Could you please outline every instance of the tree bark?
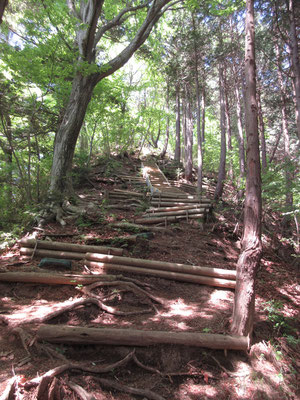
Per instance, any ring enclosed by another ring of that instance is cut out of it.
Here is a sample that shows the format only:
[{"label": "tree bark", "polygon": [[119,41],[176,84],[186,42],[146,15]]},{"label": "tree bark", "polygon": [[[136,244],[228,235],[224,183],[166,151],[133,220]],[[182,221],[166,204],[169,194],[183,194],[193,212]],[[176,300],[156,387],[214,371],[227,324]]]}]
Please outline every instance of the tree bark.
[{"label": "tree bark", "polygon": [[246,194],[244,216],[244,223],[241,253],[237,265],[237,277],[231,331],[236,334],[247,336],[251,336],[253,329],[253,323],[255,308],[255,280],[261,257],[262,250],[261,239],[261,180],[260,165],[259,144],[256,90],[255,58],[254,4],[254,0],[246,0],[246,13],[245,62],[245,76],[246,80],[245,97],[245,111],[247,146],[247,163],[246,186]]},{"label": "tree bark", "polygon": [[220,159],[217,185],[215,190],[214,197],[215,200],[219,200],[222,196],[224,182],[226,175],[226,121],[225,108],[224,87],[224,83],[223,70],[221,65],[219,65],[219,77],[220,99],[220,119],[221,141]]}]

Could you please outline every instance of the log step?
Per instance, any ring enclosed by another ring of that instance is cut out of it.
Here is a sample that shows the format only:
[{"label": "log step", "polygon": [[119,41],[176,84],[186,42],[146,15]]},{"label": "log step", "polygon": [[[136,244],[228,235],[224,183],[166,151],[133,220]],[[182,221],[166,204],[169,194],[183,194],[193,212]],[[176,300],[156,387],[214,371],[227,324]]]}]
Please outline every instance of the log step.
[{"label": "log step", "polygon": [[66,252],[81,253],[91,252],[109,254],[119,255],[119,256],[123,254],[123,249],[111,247],[104,246],[100,246],[84,245],[69,243],[51,241],[31,239],[27,238],[23,238],[19,242],[23,247],[41,249],[46,249]]},{"label": "log step", "polygon": [[236,279],[236,270],[227,270],[219,268],[204,267],[168,262],[135,258],[129,257],[122,257],[104,254],[92,253],[86,253],[86,260],[95,261],[99,261],[103,263],[108,263],[124,265],[153,269],[158,269],[168,271],[179,272],[187,274],[200,275],[210,276],[220,278],[234,280]]},{"label": "log step", "polygon": [[153,331],[130,329],[102,328],[93,328],[62,325],[58,326],[46,325],[41,325],[37,332],[37,339],[40,341],[47,341],[53,343],[78,344],[82,344],[86,345],[93,344],[97,345],[101,344],[105,345],[142,346],[146,346],[162,344],[170,344],[201,347],[215,349],[240,350],[246,351],[248,348],[248,338],[243,336],[224,335],[218,334],[212,334],[196,332],[181,332]]}]

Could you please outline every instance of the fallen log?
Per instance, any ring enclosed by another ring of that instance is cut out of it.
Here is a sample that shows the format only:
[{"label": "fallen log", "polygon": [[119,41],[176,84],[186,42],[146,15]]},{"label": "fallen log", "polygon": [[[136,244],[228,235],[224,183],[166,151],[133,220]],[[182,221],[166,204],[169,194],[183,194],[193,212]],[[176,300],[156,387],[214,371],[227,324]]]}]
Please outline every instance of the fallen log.
[{"label": "fallen log", "polygon": [[168,271],[157,270],[148,268],[143,268],[117,264],[96,262],[88,260],[85,260],[85,265],[89,267],[96,268],[97,270],[101,269],[103,272],[113,270],[131,273],[142,275],[147,275],[159,277],[166,279],[170,279],[179,281],[205,285],[212,286],[234,289],[236,284],[235,280],[222,279],[206,276],[187,274]]},{"label": "fallen log", "polygon": [[37,332],[37,339],[40,341],[45,341],[53,343],[78,344],[88,345],[92,344],[99,345],[99,344],[123,346],[147,346],[161,344],[171,344],[200,347],[215,349],[240,350],[246,351],[249,345],[247,337],[241,336],[202,333],[196,332],[179,332],[157,331],[151,331],[131,329],[99,328],[93,328],[62,325],[41,325]]},{"label": "fallen log", "polygon": [[236,279],[236,270],[227,270],[219,268],[204,267],[168,262],[135,258],[127,257],[121,257],[102,254],[92,253],[86,253],[86,260],[93,261],[99,261],[103,263],[107,263],[125,265],[143,268],[156,269],[160,270],[177,272],[187,274],[206,276],[234,280]]},{"label": "fallen log", "polygon": [[152,196],[152,199],[166,199],[170,200],[175,199],[175,200],[180,199],[186,199],[195,200],[205,203],[210,203],[211,201],[210,199],[202,197],[195,195],[196,196],[192,195],[181,193],[183,194],[177,193],[160,192],[162,193],[158,194],[154,193]]},{"label": "fallen log", "polygon": [[102,281],[111,281],[120,280],[120,276],[116,275],[109,275],[102,273],[103,274],[83,275],[61,274],[50,273],[30,272],[0,272],[0,282],[6,282],[29,283],[47,284],[54,285],[68,285],[77,286],[78,284],[87,285],[97,282]]},{"label": "fallen log", "polygon": [[200,213],[189,215],[191,214],[185,213],[184,215],[166,216],[159,217],[153,218],[155,217],[144,218],[140,218],[135,220],[136,223],[149,224],[154,224],[162,222],[168,222],[166,223],[172,222],[176,222],[180,220],[199,219],[204,217],[204,213]]},{"label": "fallen log", "polygon": [[91,252],[96,252],[108,254],[121,255],[123,254],[123,249],[116,248],[112,247],[103,246],[99,246],[83,245],[71,243],[67,243],[51,241],[44,241],[33,239],[24,238],[20,240],[20,244],[24,247],[41,249],[58,250],[65,251],[82,253]]},{"label": "fallen log", "polygon": [[[190,205],[186,205],[171,207],[164,207],[166,208],[160,207],[155,207],[157,208],[152,207],[148,209],[145,211],[146,213],[151,215],[152,213],[159,212],[179,211],[182,210],[191,210],[199,208],[199,204],[194,204]],[[205,210],[209,209],[210,206],[205,204],[201,204],[201,208],[204,208]]]},{"label": "fallen log", "polygon": [[62,259],[81,260],[85,258],[85,253],[61,251],[42,249],[38,249],[23,247],[21,247],[20,252],[20,254],[25,256],[32,257],[36,256],[41,257],[46,257]]},{"label": "fallen log", "polygon": [[184,197],[180,198],[181,197],[176,198],[160,197],[162,198],[156,197],[151,199],[151,203],[156,202],[165,203],[163,202],[174,203],[178,202],[181,203],[188,203],[205,204],[209,204],[212,202],[210,201],[204,201],[201,199],[196,199],[198,198],[193,199],[185,198]]},{"label": "fallen log", "polygon": [[131,232],[134,231],[145,231],[164,232],[168,232],[168,230],[166,228],[162,227],[152,227],[146,226],[139,224],[132,223],[126,222],[121,222],[117,223],[114,223],[110,224],[110,227],[118,229],[121,229],[126,230]]},{"label": "fallen log", "polygon": [[155,212],[150,213],[152,214],[147,213],[147,214],[142,216],[142,218],[147,218],[152,217],[150,218],[161,217],[165,217],[181,215],[188,216],[195,214],[204,214],[206,210],[205,208],[184,209],[182,210],[172,210],[172,208],[167,211]]},{"label": "fallen log", "polygon": [[[187,202],[179,200],[180,201],[152,201],[150,202],[151,206],[158,207],[166,207],[181,206],[190,205],[190,202]],[[210,208],[211,206],[211,205],[207,203],[208,204],[197,203],[196,201],[192,201],[192,203],[197,205],[199,207],[205,207]]]}]

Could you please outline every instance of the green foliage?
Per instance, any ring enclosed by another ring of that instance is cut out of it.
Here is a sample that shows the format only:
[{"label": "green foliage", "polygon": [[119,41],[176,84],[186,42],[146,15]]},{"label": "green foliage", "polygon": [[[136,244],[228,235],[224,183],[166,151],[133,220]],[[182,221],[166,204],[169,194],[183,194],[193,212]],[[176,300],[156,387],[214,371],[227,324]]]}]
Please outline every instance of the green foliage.
[{"label": "green foliage", "polygon": [[291,319],[284,316],[282,312],[283,307],[283,303],[281,301],[277,300],[270,300],[265,303],[265,307],[264,310],[267,311],[268,315],[268,320],[273,324],[273,328],[276,333],[280,333],[279,332],[283,333],[287,335],[295,330],[293,328],[290,324],[291,320]]}]

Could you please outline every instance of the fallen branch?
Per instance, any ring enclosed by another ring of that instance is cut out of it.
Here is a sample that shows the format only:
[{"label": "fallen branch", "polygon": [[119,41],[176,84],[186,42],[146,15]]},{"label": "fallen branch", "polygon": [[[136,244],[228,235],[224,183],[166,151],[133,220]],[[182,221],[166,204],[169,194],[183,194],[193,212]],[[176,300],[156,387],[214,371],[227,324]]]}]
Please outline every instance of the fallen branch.
[{"label": "fallen branch", "polygon": [[111,380],[106,379],[102,378],[93,378],[97,381],[106,387],[112,388],[119,391],[132,394],[146,397],[147,399],[156,400],[164,400],[166,399],[150,390],[144,389],[139,389],[120,384]]},{"label": "fallen branch", "polygon": [[217,349],[248,350],[248,338],[241,336],[202,333],[196,332],[179,332],[157,331],[152,331],[129,329],[95,328],[61,325],[62,326],[41,325],[37,332],[37,339],[41,341],[48,341],[54,343],[79,344],[106,344],[110,345],[147,346],[159,344],[173,344]]}]

